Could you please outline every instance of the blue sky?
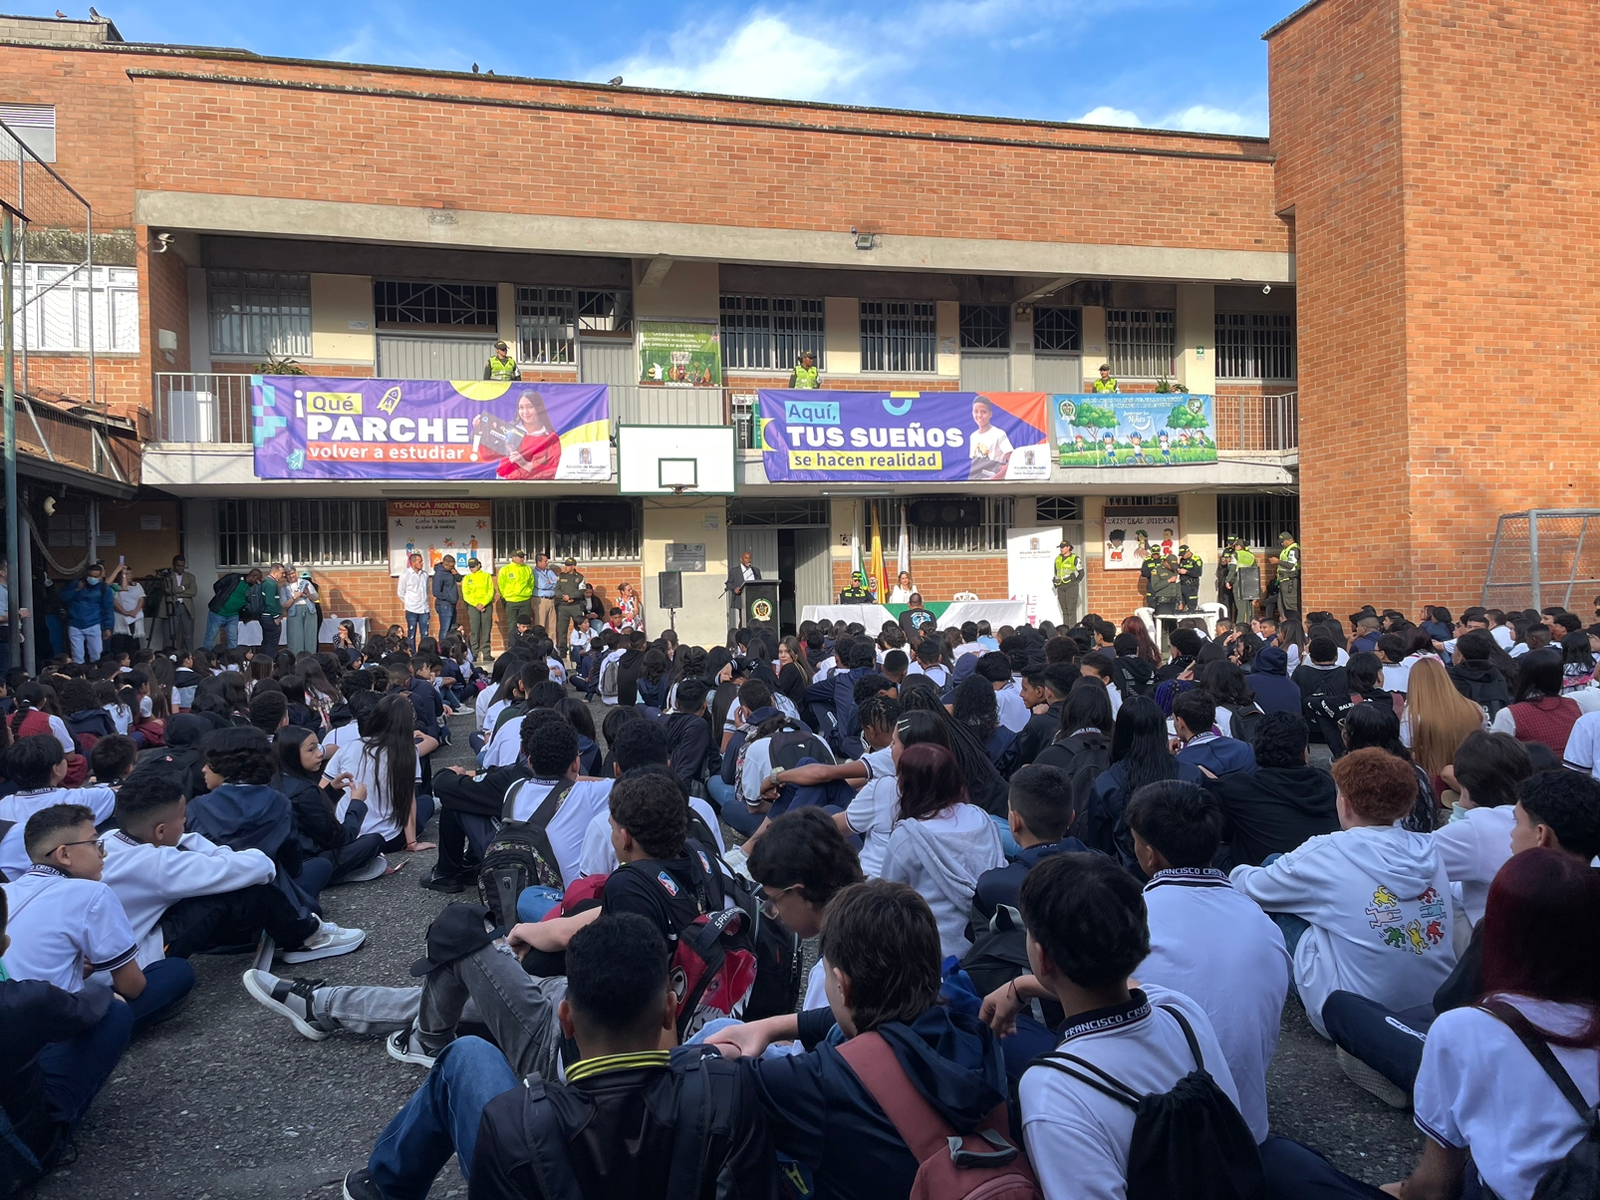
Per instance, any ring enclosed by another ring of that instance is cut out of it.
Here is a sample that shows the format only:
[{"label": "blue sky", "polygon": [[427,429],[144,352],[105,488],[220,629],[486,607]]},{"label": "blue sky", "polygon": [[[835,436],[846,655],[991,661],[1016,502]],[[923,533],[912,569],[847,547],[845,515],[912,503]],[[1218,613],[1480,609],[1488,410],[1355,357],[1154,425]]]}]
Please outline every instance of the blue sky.
[{"label": "blue sky", "polygon": [[102,8],[128,40],[239,47],[270,55],[462,69],[475,63],[502,74],[599,81],[621,74],[628,84],[858,104],[1263,135],[1267,132],[1266,51],[1259,35],[1300,0],[1000,0],[850,3],[822,0],[770,3],[598,0],[573,4],[491,5],[468,2],[280,0],[264,5],[231,5],[193,0],[105,0]]}]

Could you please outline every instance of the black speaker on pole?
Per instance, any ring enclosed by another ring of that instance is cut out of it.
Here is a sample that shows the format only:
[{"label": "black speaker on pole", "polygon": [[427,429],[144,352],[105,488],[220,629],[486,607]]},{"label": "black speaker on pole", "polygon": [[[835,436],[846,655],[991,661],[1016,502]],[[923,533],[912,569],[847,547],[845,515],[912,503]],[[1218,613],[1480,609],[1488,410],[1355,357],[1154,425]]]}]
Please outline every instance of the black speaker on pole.
[{"label": "black speaker on pole", "polygon": [[658,607],[665,609],[675,609],[684,607],[683,599],[681,571],[663,571],[658,573]]}]

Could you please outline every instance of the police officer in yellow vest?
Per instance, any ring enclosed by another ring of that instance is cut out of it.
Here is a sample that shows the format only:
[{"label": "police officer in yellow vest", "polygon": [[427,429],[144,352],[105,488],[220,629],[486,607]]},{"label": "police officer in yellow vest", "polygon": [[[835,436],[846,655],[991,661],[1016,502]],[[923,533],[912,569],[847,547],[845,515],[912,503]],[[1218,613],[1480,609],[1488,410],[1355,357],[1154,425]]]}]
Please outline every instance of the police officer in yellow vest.
[{"label": "police officer in yellow vest", "polygon": [[791,374],[789,385],[790,389],[818,389],[820,385],[820,375],[812,352],[808,351],[803,354]]},{"label": "police officer in yellow vest", "polygon": [[1053,582],[1063,625],[1068,628],[1076,624],[1078,617],[1078,585],[1084,575],[1082,561],[1069,541],[1060,542],[1058,555],[1054,558]]},{"label": "police officer in yellow vest", "polygon": [[1277,564],[1276,579],[1276,608],[1283,618],[1300,613],[1300,590],[1301,556],[1300,548],[1292,533],[1285,531],[1280,534],[1279,542],[1282,548],[1279,555],[1269,558],[1269,562]]},{"label": "police officer in yellow vest", "polygon": [[501,381],[515,381],[519,379],[519,368],[515,359],[509,355],[507,344],[503,339],[495,343],[495,354],[488,361],[485,367],[483,376],[484,380]]},{"label": "police officer in yellow vest", "polygon": [[1229,609],[1231,618],[1237,620],[1248,620],[1254,616],[1254,603],[1260,596],[1260,573],[1256,557],[1242,538],[1235,538],[1230,543],[1218,578],[1222,589],[1221,602]]},{"label": "police officer in yellow vest", "polygon": [[1180,612],[1189,613],[1198,612],[1198,593],[1204,567],[1203,560],[1186,544],[1181,544],[1179,548],[1177,563],[1180,579]]},{"label": "police officer in yellow vest", "polygon": [[1112,376],[1109,364],[1102,364],[1099,368],[1099,378],[1091,384],[1090,391],[1096,393],[1117,393],[1119,389],[1119,382]]}]

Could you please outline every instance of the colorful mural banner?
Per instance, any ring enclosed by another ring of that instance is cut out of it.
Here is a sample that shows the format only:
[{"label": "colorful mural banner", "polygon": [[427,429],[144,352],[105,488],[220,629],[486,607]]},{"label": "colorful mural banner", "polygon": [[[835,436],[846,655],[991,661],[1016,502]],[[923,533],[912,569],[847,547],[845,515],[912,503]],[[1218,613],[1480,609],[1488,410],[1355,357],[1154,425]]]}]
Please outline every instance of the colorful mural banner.
[{"label": "colorful mural banner", "polygon": [[639,322],[640,354],[640,383],[674,386],[722,386],[722,372],[719,325],[709,322],[644,320]]},{"label": "colorful mural banner", "polygon": [[458,572],[467,573],[469,559],[477,558],[485,570],[495,570],[492,554],[492,500],[392,500],[387,503],[388,534],[391,576],[398,576],[413,552],[422,553],[429,571],[446,557],[454,558]]},{"label": "colorful mural banner", "polygon": [[1214,396],[1180,393],[1122,394],[1056,394],[1049,397],[1059,464],[1064,468],[1147,466],[1153,467],[1212,463],[1218,460],[1214,420]]},{"label": "colorful mural banner", "polygon": [[612,479],[608,387],[599,385],[472,381],[434,381],[296,376],[256,376],[251,379],[255,475],[262,479],[545,480],[604,482]]},{"label": "colorful mural banner", "polygon": [[1107,505],[1103,512],[1103,570],[1140,570],[1147,555],[1158,549],[1163,555],[1174,554],[1183,541],[1179,520],[1179,509],[1175,506],[1151,507],[1132,507]]},{"label": "colorful mural banner", "polygon": [[914,481],[1048,482],[1051,462],[1046,393],[900,392],[764,389],[759,392],[758,441],[768,479],[775,482]]}]

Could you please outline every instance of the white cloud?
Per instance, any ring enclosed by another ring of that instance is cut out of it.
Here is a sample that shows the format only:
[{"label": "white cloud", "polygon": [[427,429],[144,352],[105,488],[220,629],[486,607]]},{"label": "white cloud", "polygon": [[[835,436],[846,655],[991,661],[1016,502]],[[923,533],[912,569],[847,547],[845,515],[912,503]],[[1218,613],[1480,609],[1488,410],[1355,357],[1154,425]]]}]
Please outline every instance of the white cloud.
[{"label": "white cloud", "polygon": [[1102,105],[1075,119],[1079,123],[1090,124],[1140,127],[1145,124],[1135,112]]},{"label": "white cloud", "polygon": [[782,17],[758,11],[719,42],[717,29],[708,25],[683,28],[669,35],[664,43],[595,72],[603,77],[620,74],[628,84],[660,88],[801,99],[840,99],[865,77],[896,65],[893,53],[867,54],[857,47],[864,41],[842,27],[815,26],[808,32],[799,32]]},{"label": "white cloud", "polygon": [[1230,110],[1204,105],[1193,105],[1148,123],[1135,112],[1103,104],[1076,119],[1079,123],[1188,131],[1236,135],[1265,136],[1268,132],[1268,122],[1263,114]]}]

